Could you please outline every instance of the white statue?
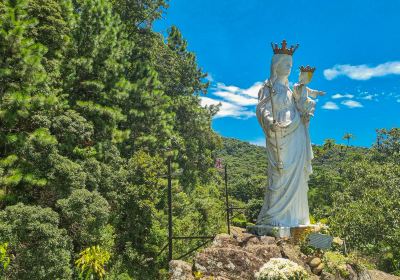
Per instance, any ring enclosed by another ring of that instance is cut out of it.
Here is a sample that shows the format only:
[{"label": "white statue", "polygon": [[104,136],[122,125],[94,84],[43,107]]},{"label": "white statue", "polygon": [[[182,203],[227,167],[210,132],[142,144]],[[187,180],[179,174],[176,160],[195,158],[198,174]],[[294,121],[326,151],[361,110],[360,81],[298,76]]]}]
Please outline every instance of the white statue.
[{"label": "white statue", "polygon": [[259,95],[259,102],[256,109],[257,118],[265,133],[267,142],[268,174],[268,183],[263,205],[257,220],[257,226],[292,227],[305,226],[310,224],[309,216],[308,197],[307,198],[309,176],[312,172],[311,160],[313,156],[308,128],[310,117],[314,115],[315,101],[310,98],[324,93],[310,89],[306,86],[310,81],[315,68],[308,67],[301,67],[300,82],[294,85],[293,92],[289,87],[288,77],[292,67],[292,56],[298,45],[287,49],[285,39],[280,49],[277,44],[272,46],[274,53],[272,60],[270,77],[260,90]]}]

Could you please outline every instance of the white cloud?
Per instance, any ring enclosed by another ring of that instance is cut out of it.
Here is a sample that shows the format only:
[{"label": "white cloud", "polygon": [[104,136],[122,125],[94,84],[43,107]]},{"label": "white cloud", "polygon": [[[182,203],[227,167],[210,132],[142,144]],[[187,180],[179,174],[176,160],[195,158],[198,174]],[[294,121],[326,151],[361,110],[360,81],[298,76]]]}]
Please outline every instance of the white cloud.
[{"label": "white cloud", "polygon": [[244,119],[249,118],[255,115],[255,112],[247,108],[227,102],[210,98],[208,97],[200,97],[201,99],[201,105],[204,106],[216,105],[221,104],[221,105],[217,114],[214,118],[231,117],[235,118]]},{"label": "white cloud", "polygon": [[235,104],[242,106],[248,106],[257,105],[258,101],[258,99],[254,98],[249,98],[239,94],[234,93],[227,91],[217,91],[212,93],[214,94],[212,95],[218,96]]},{"label": "white cloud", "polygon": [[334,79],[339,76],[346,76],[351,79],[358,80],[367,80],[373,77],[380,77],[392,74],[400,75],[400,61],[391,61],[393,62],[388,62],[378,65],[374,67],[371,67],[365,64],[359,65],[351,65],[347,64],[343,65],[336,65],[331,68],[323,70],[323,73],[326,79],[330,80]]},{"label": "white cloud", "polygon": [[323,109],[330,110],[338,110],[339,108],[336,103],[329,101],[325,103],[322,107]]},{"label": "white cloud", "polygon": [[217,97],[216,99],[208,97],[201,97],[202,106],[211,105],[216,105],[221,103],[220,109],[215,118],[229,117],[240,118],[249,118],[255,116],[255,111],[254,107],[258,102],[258,92],[261,87],[263,83],[261,82],[257,82],[248,88],[243,89],[239,87],[232,85],[227,86],[223,83],[217,83],[215,87],[211,89],[210,94],[213,97]]},{"label": "white cloud", "polygon": [[217,83],[217,89],[221,90],[225,90],[231,92],[236,92],[240,90],[242,90],[238,87],[234,86],[226,86],[225,84],[221,83]]},{"label": "white cloud", "polygon": [[258,92],[260,89],[263,83],[261,82],[255,82],[251,87],[243,89],[239,87],[235,86],[228,86],[222,83],[217,83],[217,87],[214,90],[217,92],[229,92],[236,95],[244,96],[248,98],[252,98],[256,100],[256,104],[257,104]]},{"label": "white cloud", "polygon": [[359,108],[364,106],[360,103],[360,102],[352,100],[347,100],[343,101],[340,103],[350,108]]},{"label": "white cloud", "polygon": [[247,89],[242,90],[242,93],[249,96],[254,98],[258,98],[258,93],[261,88],[261,87],[263,84],[263,82],[257,82]]},{"label": "white cloud", "polygon": [[354,97],[354,95],[349,94],[345,94],[343,95],[339,93],[332,96],[333,99],[346,98],[350,98],[350,99]]},{"label": "white cloud", "polygon": [[363,97],[362,98],[362,99],[369,100],[373,100],[374,95],[370,94],[368,95],[367,95]]}]

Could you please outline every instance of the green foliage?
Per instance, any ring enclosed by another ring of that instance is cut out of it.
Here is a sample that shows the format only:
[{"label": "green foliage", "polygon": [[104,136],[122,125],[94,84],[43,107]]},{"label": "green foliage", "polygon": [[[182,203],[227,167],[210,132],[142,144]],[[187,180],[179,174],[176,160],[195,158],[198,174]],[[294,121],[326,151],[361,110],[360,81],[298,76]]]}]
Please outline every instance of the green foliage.
[{"label": "green foliage", "polygon": [[261,210],[263,203],[263,199],[253,199],[249,200],[246,206],[246,210],[245,212],[247,220],[254,223],[256,222],[258,215]]},{"label": "green foliage", "polygon": [[104,268],[110,259],[110,253],[98,246],[89,247],[85,249],[79,254],[79,258],[75,261],[75,265],[79,268],[79,275],[80,279],[96,279],[94,278],[103,279],[106,274],[105,268]]},{"label": "green foliage", "polygon": [[[206,75],[197,64],[195,54],[187,50],[187,43],[177,27],[171,27],[166,38],[151,30],[152,21],[159,18],[168,1],[160,0],[87,0],[80,1],[35,0],[2,0],[0,4],[0,142],[0,244],[9,244],[1,250],[3,264],[11,260],[6,270],[1,271],[10,279],[27,279],[23,272],[29,270],[35,279],[71,279],[72,265],[70,259],[86,248],[97,245],[109,254],[107,269],[109,279],[161,279],[166,277],[167,253],[158,254],[167,241],[166,156],[173,156],[173,198],[174,234],[179,235],[212,235],[225,229],[224,201],[222,193],[223,179],[214,168],[215,157],[222,157],[228,166],[228,185],[231,205],[247,208],[245,215],[233,222],[242,225],[255,221],[261,206],[267,179],[266,149],[232,139],[221,139],[211,128],[211,118],[219,108],[200,106],[200,94],[207,91]],[[314,173],[310,179],[310,212],[317,220],[329,218],[330,232],[344,238],[352,251],[377,256],[379,268],[392,272],[400,271],[399,187],[399,128],[378,130],[377,142],[372,149],[345,147],[327,138],[323,146],[314,146]],[[198,245],[197,241],[174,241],[176,258]],[[351,134],[344,138],[350,142]]]},{"label": "green foliage", "polygon": [[[195,55],[186,50],[187,44],[177,28],[172,28],[167,41],[149,28],[153,20],[159,18],[167,2],[161,0],[113,1],[107,0],[60,1],[54,0],[0,1],[0,51],[2,58],[0,65],[0,185],[0,209],[21,202],[48,207],[59,212],[61,222],[52,219],[66,243],[63,248],[59,248],[56,241],[47,250],[48,256],[38,260],[44,252],[28,254],[36,242],[29,239],[26,247],[18,247],[18,241],[12,242],[5,238],[4,242],[9,242],[8,253],[17,257],[8,267],[10,277],[23,274],[18,262],[36,266],[38,280],[49,271],[67,271],[64,276],[53,276],[65,279],[71,278],[71,266],[64,263],[66,259],[95,244],[110,252],[109,279],[158,279],[165,276],[166,254],[157,255],[166,240],[166,218],[165,165],[166,151],[171,149],[174,156],[174,170],[181,169],[185,170],[173,184],[179,191],[174,198],[176,213],[186,224],[176,223],[176,232],[180,234],[216,234],[223,224],[223,204],[215,181],[219,180],[213,167],[219,138],[210,128],[212,112],[200,106],[199,92],[205,92],[208,85],[202,81],[205,75],[197,65]],[[184,253],[192,244],[177,244],[177,254]],[[34,222],[37,216],[25,215],[27,225]],[[57,254],[63,256],[56,265],[50,261]]]},{"label": "green foliage", "polygon": [[346,132],[343,137],[342,139],[345,140],[347,140],[347,146],[349,146],[350,140],[355,138],[355,136],[353,134]]},{"label": "green foliage", "polygon": [[[108,236],[107,225],[109,218],[109,203],[97,192],[93,192],[83,189],[78,190],[74,190],[68,198],[59,200],[57,202],[57,207],[60,209],[61,225],[68,230],[68,235],[72,238],[75,252],[79,252],[85,248],[97,244],[103,245],[112,243],[112,240],[103,240],[112,238],[112,236]],[[104,241],[105,244],[100,243]]]},{"label": "green foliage", "polygon": [[393,128],[389,130],[387,129],[377,129],[377,140],[374,146],[374,150],[377,152],[374,154],[376,160],[384,161],[388,158],[397,163],[400,163],[400,128]]},{"label": "green foliage", "polygon": [[70,257],[70,244],[69,239],[64,229],[59,228],[59,218],[57,213],[48,208],[43,208],[36,206],[27,206],[20,203],[14,206],[10,206],[0,212],[0,243],[8,243],[7,251],[9,255],[13,256],[4,276],[8,279],[71,279]]},{"label": "green foliage", "polygon": [[1,244],[0,245],[0,260],[1,270],[0,275],[4,275],[7,268],[10,263],[10,258],[7,251],[8,247],[8,243],[6,242]]},{"label": "green foliage", "polygon": [[346,278],[351,275],[347,269],[348,258],[347,258],[339,253],[337,252],[333,252],[329,251],[324,253],[323,262],[325,265],[324,269],[328,272],[341,277]]}]

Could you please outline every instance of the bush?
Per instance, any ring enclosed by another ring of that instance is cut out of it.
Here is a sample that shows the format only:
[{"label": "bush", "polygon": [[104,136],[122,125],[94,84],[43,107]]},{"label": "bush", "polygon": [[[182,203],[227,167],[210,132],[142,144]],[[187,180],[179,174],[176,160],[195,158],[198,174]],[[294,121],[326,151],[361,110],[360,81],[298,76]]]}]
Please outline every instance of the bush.
[{"label": "bush", "polygon": [[305,269],[299,265],[287,259],[279,258],[271,258],[256,274],[255,276],[257,280],[305,280],[310,279]]},{"label": "bush", "polygon": [[6,279],[71,279],[70,258],[70,242],[65,230],[59,228],[59,219],[58,214],[49,208],[44,208],[36,206],[28,206],[21,203],[14,206],[10,206],[0,212],[0,243],[8,242],[7,253],[11,255],[11,260],[4,275]]},{"label": "bush", "polygon": [[104,236],[108,234],[107,225],[109,217],[109,203],[97,192],[91,192],[85,189],[80,189],[78,190],[74,190],[68,198],[59,200],[57,201],[57,205],[60,210],[61,220],[62,226],[67,229],[69,235],[73,240],[75,252],[77,253],[87,247],[99,244],[103,245],[112,243],[112,236]]},{"label": "bush", "polygon": [[325,267],[324,269],[328,272],[333,274],[337,276],[340,276],[346,278],[350,275],[348,269],[347,271],[347,267],[348,259],[344,256],[337,252],[331,252],[329,251],[324,254],[323,261],[324,265],[325,263]]}]

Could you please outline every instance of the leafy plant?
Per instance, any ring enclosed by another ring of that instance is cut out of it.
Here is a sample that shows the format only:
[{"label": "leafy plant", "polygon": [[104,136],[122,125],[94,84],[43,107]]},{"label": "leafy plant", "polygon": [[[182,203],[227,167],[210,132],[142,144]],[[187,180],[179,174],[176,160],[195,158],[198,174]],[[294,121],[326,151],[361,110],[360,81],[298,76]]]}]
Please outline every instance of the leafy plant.
[{"label": "leafy plant", "polygon": [[7,242],[0,244],[0,261],[1,269],[0,271],[4,272],[7,268],[10,262],[10,257],[9,257],[7,252],[8,244]]},{"label": "leafy plant", "polygon": [[97,276],[100,280],[104,278],[106,274],[105,265],[109,262],[110,258],[110,253],[98,246],[89,247],[83,250],[79,255],[80,257],[75,261],[75,265],[79,268],[79,277],[86,280],[89,279],[93,279]]}]

